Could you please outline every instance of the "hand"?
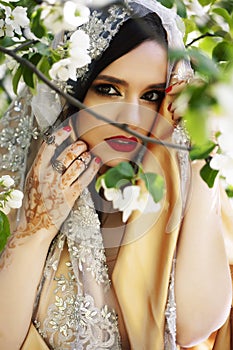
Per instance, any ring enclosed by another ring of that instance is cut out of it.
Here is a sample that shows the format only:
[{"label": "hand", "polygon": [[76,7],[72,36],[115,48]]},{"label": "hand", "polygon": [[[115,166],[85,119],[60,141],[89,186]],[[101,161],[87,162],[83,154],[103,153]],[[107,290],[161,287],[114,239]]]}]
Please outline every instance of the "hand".
[{"label": "hand", "polygon": [[[88,186],[98,171],[100,166],[100,159],[96,157],[92,159],[90,152],[87,151],[87,145],[82,141],[78,140],[68,146],[59,154],[59,150],[64,144],[63,142],[67,140],[71,133],[71,127],[66,127],[57,131],[53,134],[55,138],[55,142],[51,144],[43,143],[38,153],[31,169],[28,174],[26,181],[25,193],[22,216],[19,229],[22,230],[28,234],[32,234],[42,229],[48,230],[53,238],[68,215],[76,200],[80,195],[84,188]],[[53,165],[55,161],[61,162],[64,166],[64,171],[62,174],[57,171]]]}]

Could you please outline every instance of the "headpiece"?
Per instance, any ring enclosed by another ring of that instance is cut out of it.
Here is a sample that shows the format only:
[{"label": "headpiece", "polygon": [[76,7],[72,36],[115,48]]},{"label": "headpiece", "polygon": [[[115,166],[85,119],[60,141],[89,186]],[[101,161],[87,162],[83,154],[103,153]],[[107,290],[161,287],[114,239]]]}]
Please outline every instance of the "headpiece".
[{"label": "headpiece", "polygon": [[[183,37],[183,33],[182,22],[176,13],[176,12],[166,8],[158,2],[154,0],[150,0],[146,1],[142,0],[125,0],[116,5],[116,4],[104,9],[93,9],[89,18],[89,21],[80,27],[85,33],[89,35],[90,41],[89,55],[90,55],[92,61],[100,58],[103,53],[108,47],[112,39],[119,30],[122,24],[130,18],[133,17],[140,18],[152,12],[156,13],[160,18],[164,28],[167,33],[168,43],[169,50],[176,49],[184,50]],[[180,80],[187,79],[187,75],[190,76],[190,70],[189,63],[183,60],[183,65],[180,66],[179,76]],[[88,64],[81,68],[77,69],[77,78],[85,79],[87,73],[89,68]],[[173,66],[171,61],[168,71],[168,78],[170,77]]]}]

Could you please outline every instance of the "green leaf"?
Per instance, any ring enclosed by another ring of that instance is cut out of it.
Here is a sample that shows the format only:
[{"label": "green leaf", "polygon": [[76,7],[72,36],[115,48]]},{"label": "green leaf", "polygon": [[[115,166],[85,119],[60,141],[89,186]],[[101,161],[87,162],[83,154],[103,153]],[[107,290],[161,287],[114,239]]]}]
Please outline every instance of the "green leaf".
[{"label": "green leaf", "polygon": [[213,141],[209,140],[205,143],[200,145],[194,145],[191,150],[189,154],[191,160],[200,159],[204,159],[208,157],[210,153],[217,145]]},{"label": "green leaf", "polygon": [[213,0],[198,0],[201,5],[204,6],[205,6],[213,2]]},{"label": "green leaf", "polygon": [[229,43],[225,41],[223,41],[215,46],[212,53],[212,57],[217,61],[228,61],[233,59],[233,48],[232,43]]},{"label": "green leaf", "polygon": [[122,162],[118,164],[115,168],[118,172],[127,178],[131,179],[134,175],[134,170],[131,164],[127,162]]},{"label": "green leaf", "polygon": [[176,0],[177,12],[177,13],[180,17],[185,18],[187,17],[186,7],[183,2],[184,1],[178,0]]},{"label": "green leaf", "polygon": [[17,91],[19,82],[22,75],[23,70],[22,66],[19,66],[16,72],[13,77],[12,82],[13,90],[16,95],[17,95]]},{"label": "green leaf", "polygon": [[217,170],[212,169],[209,164],[209,162],[208,162],[201,168],[200,173],[201,178],[205,181],[210,188],[212,188],[214,184],[215,179],[219,171]]},{"label": "green leaf", "polygon": [[[29,67],[25,66],[24,66],[22,71],[23,77],[23,78],[25,82],[29,87],[34,88],[34,76],[33,78],[34,73]],[[26,60],[27,59],[36,67],[41,58],[41,55],[38,53],[31,55],[30,60],[27,54],[23,56]]]},{"label": "green leaf", "polygon": [[101,180],[103,179],[105,175],[102,175],[98,177],[95,184],[95,188],[97,192],[99,192],[102,186],[101,184]]},{"label": "green leaf", "polygon": [[193,48],[189,50],[189,52],[192,64],[197,72],[198,72],[204,76],[208,77],[210,79],[218,79],[220,75],[220,73],[217,66],[213,60],[208,57],[205,53],[200,51],[195,48]]},{"label": "green leaf", "polygon": [[0,3],[1,4],[5,6],[7,6],[11,8],[13,10],[14,9],[14,5],[6,1],[3,1],[1,0]]},{"label": "green leaf", "polygon": [[2,251],[6,245],[7,239],[10,235],[10,226],[8,218],[1,210],[0,213],[0,251]]},{"label": "green leaf", "polygon": [[[135,176],[134,170],[130,163],[126,162],[122,162],[117,165],[117,166],[110,169],[106,172],[103,176],[105,180],[105,183],[108,188],[119,188],[129,183]],[[99,187],[99,183],[97,183],[97,187]]]},{"label": "green leaf", "polygon": [[174,3],[174,0],[159,0],[160,3],[164,6],[168,8],[172,8]]},{"label": "green leaf", "polygon": [[15,41],[14,41],[9,37],[6,36],[0,39],[0,46],[2,46],[6,48],[11,46],[15,45]]},{"label": "green leaf", "polygon": [[206,114],[204,110],[192,109],[188,109],[190,110],[187,110],[184,117],[185,117],[186,125],[185,123],[188,132],[191,138],[191,143],[197,145],[201,145],[207,142],[208,138],[207,127],[207,119]]},{"label": "green leaf", "polygon": [[229,198],[233,198],[233,186],[228,186],[225,191],[226,191],[227,195]]},{"label": "green leaf", "polygon": [[42,7],[35,12],[33,14],[31,20],[31,31],[39,38],[41,38],[46,35],[46,29],[42,24],[41,17],[42,11]]},{"label": "green leaf", "polygon": [[165,186],[164,179],[162,176],[154,173],[149,173],[151,172],[148,173],[140,174],[140,178],[144,181],[147,189],[152,196],[154,200],[156,203],[160,201],[163,198]]},{"label": "green leaf", "polygon": [[232,19],[230,15],[226,9],[222,8],[218,8],[220,7],[213,9],[213,12],[217,14],[222,17],[223,17],[223,18],[231,27],[232,23]]}]

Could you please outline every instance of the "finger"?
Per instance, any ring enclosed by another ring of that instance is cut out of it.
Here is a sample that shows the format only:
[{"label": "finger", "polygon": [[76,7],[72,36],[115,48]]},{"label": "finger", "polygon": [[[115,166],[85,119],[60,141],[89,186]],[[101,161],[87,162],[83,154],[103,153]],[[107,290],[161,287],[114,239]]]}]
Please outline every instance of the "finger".
[{"label": "finger", "polygon": [[170,85],[166,88],[166,95],[171,95],[169,96],[180,93],[184,88],[186,85],[187,87],[187,82],[185,81],[178,81],[180,82],[176,82]]},{"label": "finger", "polygon": [[57,158],[57,160],[62,161],[62,162],[67,169],[73,161],[80,155],[85,151],[87,150],[87,146],[83,141],[79,140],[67,147]]},{"label": "finger", "polygon": [[67,169],[63,175],[61,180],[62,188],[64,188],[71,185],[73,182],[77,180],[77,179],[81,174],[87,167],[91,159],[91,156],[89,152],[84,152],[80,155],[80,159],[79,157],[75,159],[72,163]]},{"label": "finger", "polygon": [[65,127],[62,129],[60,129],[56,131],[51,135],[54,136],[54,140],[53,143],[49,144],[48,144],[45,142],[44,141],[41,147],[41,151],[40,151],[43,157],[43,161],[48,164],[53,156],[56,149],[58,147],[69,137],[71,132],[71,128],[69,127]]},{"label": "finger", "polygon": [[101,164],[101,159],[98,157],[94,157],[96,158],[93,158],[89,166],[83,174],[72,184],[70,188],[73,190],[76,195],[79,195],[83,190],[85,188],[89,185],[94,178],[94,177],[97,173],[99,169]]}]

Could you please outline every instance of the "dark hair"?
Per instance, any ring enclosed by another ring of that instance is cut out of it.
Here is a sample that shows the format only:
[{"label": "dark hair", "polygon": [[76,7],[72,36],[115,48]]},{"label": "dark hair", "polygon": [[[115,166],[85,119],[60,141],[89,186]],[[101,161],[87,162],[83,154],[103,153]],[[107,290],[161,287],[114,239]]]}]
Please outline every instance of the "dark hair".
[{"label": "dark hair", "polygon": [[[155,13],[149,13],[143,17],[133,17],[129,19],[122,25],[117,33],[113,38],[108,48],[104,52],[101,57],[90,64],[88,75],[86,80],[81,81],[80,79],[75,82],[70,80],[68,84],[72,86],[73,96],[79,100],[83,101],[87,92],[93,81],[101,71],[114,61],[138,46],[143,42],[147,40],[153,40],[162,45],[167,51],[168,45],[167,38],[167,34],[162,24],[160,17]],[[70,106],[66,117],[77,111],[77,108]]]}]

